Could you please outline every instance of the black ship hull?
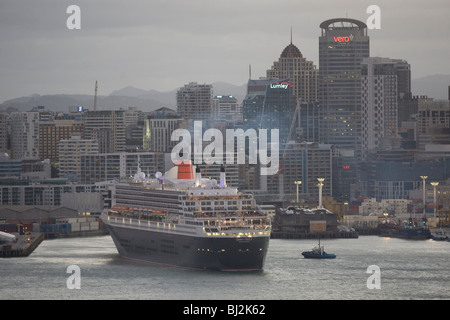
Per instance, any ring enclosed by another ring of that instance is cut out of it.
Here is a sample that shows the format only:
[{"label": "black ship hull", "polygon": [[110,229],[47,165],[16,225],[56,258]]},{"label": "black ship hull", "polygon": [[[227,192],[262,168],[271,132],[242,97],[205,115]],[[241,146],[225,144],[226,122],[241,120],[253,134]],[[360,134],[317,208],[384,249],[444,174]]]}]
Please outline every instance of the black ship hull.
[{"label": "black ship hull", "polygon": [[192,269],[229,271],[257,271],[263,269],[264,264],[269,244],[269,237],[234,238],[218,237],[198,237],[173,234],[144,230],[132,229],[104,224],[112,238],[121,257],[126,259],[163,265]]},{"label": "black ship hull", "polygon": [[427,229],[385,229],[380,232],[380,236],[385,237],[389,237],[405,239],[420,240],[430,239],[431,238],[431,234],[429,230]]}]

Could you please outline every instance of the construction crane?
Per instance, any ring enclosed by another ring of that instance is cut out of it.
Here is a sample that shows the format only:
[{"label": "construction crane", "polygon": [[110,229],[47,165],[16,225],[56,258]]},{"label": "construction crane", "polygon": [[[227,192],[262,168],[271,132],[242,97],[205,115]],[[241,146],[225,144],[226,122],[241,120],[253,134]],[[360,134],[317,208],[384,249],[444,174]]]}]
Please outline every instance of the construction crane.
[{"label": "construction crane", "polygon": [[94,111],[96,111],[97,105],[97,91],[98,89],[97,80],[95,84],[95,88],[94,103]]}]

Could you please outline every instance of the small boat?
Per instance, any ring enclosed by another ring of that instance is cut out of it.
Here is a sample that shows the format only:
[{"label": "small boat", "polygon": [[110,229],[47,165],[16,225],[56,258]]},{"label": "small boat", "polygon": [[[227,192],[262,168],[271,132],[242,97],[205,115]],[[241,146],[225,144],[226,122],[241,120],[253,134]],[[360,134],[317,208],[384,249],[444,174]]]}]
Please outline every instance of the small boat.
[{"label": "small boat", "polygon": [[417,221],[417,219],[409,218],[410,219],[397,224],[391,225],[385,224],[381,224],[378,226],[380,231],[379,235],[383,237],[389,237],[405,239],[423,240],[432,238],[431,232],[426,223],[426,221]]},{"label": "small boat", "polygon": [[444,241],[449,240],[449,238],[445,230],[441,229],[440,229],[433,232],[432,233],[432,239],[436,241]]},{"label": "small boat", "polygon": [[303,254],[304,258],[315,259],[332,259],[336,258],[336,255],[334,254],[327,253],[324,251],[324,247],[320,245],[320,238],[319,240],[319,244],[310,251],[306,251],[302,252],[302,256]]}]

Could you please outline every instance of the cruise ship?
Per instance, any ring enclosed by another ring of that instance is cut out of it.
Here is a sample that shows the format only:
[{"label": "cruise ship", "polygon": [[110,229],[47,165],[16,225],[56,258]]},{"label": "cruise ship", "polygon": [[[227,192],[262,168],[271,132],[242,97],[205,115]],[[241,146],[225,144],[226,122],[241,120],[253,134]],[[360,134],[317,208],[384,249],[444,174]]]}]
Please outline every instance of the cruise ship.
[{"label": "cruise ship", "polygon": [[259,209],[252,195],[239,192],[237,188],[227,187],[225,168],[221,167],[220,180],[202,178],[200,170],[189,161],[183,161],[169,170],[163,175],[158,171],[153,179],[147,178],[138,165],[138,171],[130,181],[117,183],[112,208],[104,211],[101,217],[114,242],[121,257],[131,260],[184,268],[227,271],[255,271],[263,269],[268,248],[271,230],[271,222],[269,217]]}]

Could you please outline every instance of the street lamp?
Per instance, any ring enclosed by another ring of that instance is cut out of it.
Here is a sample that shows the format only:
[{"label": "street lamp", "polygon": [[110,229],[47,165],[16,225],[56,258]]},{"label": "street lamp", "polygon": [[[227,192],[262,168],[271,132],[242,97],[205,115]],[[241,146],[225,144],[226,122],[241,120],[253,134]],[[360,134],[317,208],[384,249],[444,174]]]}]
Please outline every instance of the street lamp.
[{"label": "street lamp", "polygon": [[420,176],[420,177],[423,181],[423,216],[426,217],[426,207],[425,209],[426,201],[426,184],[425,180],[429,177],[427,176]]},{"label": "street lamp", "polygon": [[383,215],[385,218],[385,224],[386,226],[388,222],[388,218],[389,214],[386,212],[384,212]]},{"label": "street lamp", "polygon": [[295,183],[293,184],[296,184],[296,202],[299,203],[299,185],[303,182],[298,180],[293,182]]},{"label": "street lamp", "polygon": [[323,178],[318,178],[317,180],[319,181],[318,185],[319,189],[319,206],[317,207],[322,208],[322,188],[324,184],[323,183],[325,179]]},{"label": "street lamp", "polygon": [[431,184],[434,188],[434,218],[436,218],[437,204],[437,195],[436,188],[439,184],[439,182],[431,182]]}]

